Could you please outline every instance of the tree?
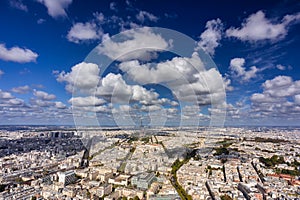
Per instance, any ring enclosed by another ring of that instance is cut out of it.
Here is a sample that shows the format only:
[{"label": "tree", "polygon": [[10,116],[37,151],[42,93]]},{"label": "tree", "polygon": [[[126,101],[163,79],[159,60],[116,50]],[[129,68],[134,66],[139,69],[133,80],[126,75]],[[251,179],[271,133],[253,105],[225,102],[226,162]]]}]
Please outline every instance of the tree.
[{"label": "tree", "polygon": [[225,194],[226,195],[222,195],[221,198],[221,200],[231,200],[233,199],[229,196]]},{"label": "tree", "polygon": [[0,192],[6,191],[5,190],[5,189],[7,185],[0,184]]}]

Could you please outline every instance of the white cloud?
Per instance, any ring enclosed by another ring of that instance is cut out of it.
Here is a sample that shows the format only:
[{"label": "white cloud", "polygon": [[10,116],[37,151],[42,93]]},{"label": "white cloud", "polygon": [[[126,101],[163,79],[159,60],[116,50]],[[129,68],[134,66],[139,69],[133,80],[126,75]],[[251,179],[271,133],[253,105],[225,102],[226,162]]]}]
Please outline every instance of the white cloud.
[{"label": "white cloud", "polygon": [[46,20],[41,18],[37,20],[37,24],[43,24]]},{"label": "white cloud", "polygon": [[139,109],[142,111],[147,112],[151,112],[158,111],[162,110],[162,107],[159,105],[151,105],[145,106],[147,105],[141,105],[143,106]]},{"label": "white cloud", "polygon": [[71,72],[68,73],[64,72],[64,71],[57,75],[57,81],[62,82],[67,82],[66,88],[68,92],[77,92],[72,90],[79,90],[79,92],[89,93],[92,91],[90,90],[95,90],[97,85],[98,86],[100,69],[97,64],[89,63],[82,62],[72,67]]},{"label": "white cloud", "polygon": [[199,73],[194,77],[198,78],[193,82],[187,82],[184,84],[177,85],[172,87],[172,90],[176,97],[182,101],[194,102],[200,105],[221,104],[224,99],[225,95],[224,90],[225,86],[224,86],[221,74],[214,68]]},{"label": "white cloud", "polygon": [[270,41],[278,40],[283,38],[287,35],[288,31],[289,25],[300,21],[300,14],[298,13],[294,15],[287,15],[279,22],[274,22],[275,20],[270,19],[266,18],[264,11],[258,11],[247,18],[242,24],[240,28],[234,28],[232,27],[225,31],[228,37],[235,37],[243,41],[248,41],[253,42],[265,40],[272,40]]},{"label": "white cloud", "polygon": [[24,100],[16,98],[12,99],[9,99],[8,104],[16,106],[14,105],[23,105],[24,104]]},{"label": "white cloud", "polygon": [[54,105],[55,105],[55,103],[44,99],[37,99],[31,98],[30,100],[30,104],[35,107],[50,107]]},{"label": "white cloud", "polygon": [[197,117],[199,115],[200,111],[200,107],[197,105],[186,105],[184,106],[183,106],[181,110],[182,114],[182,115],[192,117]]},{"label": "white cloud", "polygon": [[[27,105],[24,99],[14,98],[11,94],[7,92],[2,92],[0,89],[0,96],[5,97],[0,99],[1,114],[0,117],[2,123],[17,123],[21,121],[24,123],[28,123],[32,124],[32,122],[37,123],[46,124],[44,123],[55,124],[69,124],[73,123],[73,117],[70,109],[65,109],[67,108],[62,102],[56,101],[58,102],[53,102],[49,100],[40,98],[30,98]],[[46,96],[40,94],[38,96]]]},{"label": "white cloud", "polygon": [[252,103],[252,110],[251,110],[253,117],[263,117],[283,119],[287,120],[288,119],[299,119],[300,115],[300,109],[299,105],[300,101],[300,80],[294,81],[291,77],[287,76],[278,76],[270,80],[266,80],[262,85],[263,89],[262,93],[254,93],[250,99]]},{"label": "white cloud", "polygon": [[213,68],[205,71],[204,65],[196,52],[189,58],[187,57],[175,57],[171,60],[155,64],[141,64],[136,60],[123,62],[119,66],[121,70],[127,74],[130,79],[140,84],[147,84],[151,83],[160,84],[162,83],[167,84],[168,88],[174,93],[177,98],[181,100],[198,102],[200,104],[209,104],[213,101],[221,100],[222,95],[218,96],[218,93],[221,94],[225,87],[221,76],[219,72]]},{"label": "white cloud", "polygon": [[32,89],[27,85],[23,86],[21,86],[12,88],[12,92],[18,93],[21,94],[26,94],[27,93]]},{"label": "white cloud", "polygon": [[84,23],[77,23],[72,26],[68,33],[67,38],[70,41],[76,43],[78,43],[82,41],[99,39],[102,36],[103,32],[98,28],[96,24],[88,22]]},{"label": "white cloud", "polygon": [[[143,87],[138,85],[129,85],[125,82],[120,74],[116,74],[108,73],[105,77],[101,78],[99,76],[100,68],[99,70],[98,65],[91,63],[81,63],[74,66],[69,73],[64,72],[64,71],[57,75],[57,81],[62,82],[67,82],[66,89],[69,92],[85,94],[90,96],[95,94],[99,97],[103,98],[112,102],[137,102],[146,105],[156,103],[167,103],[163,100],[159,101],[158,98],[158,94],[153,91],[149,91]],[[91,99],[91,97],[77,97],[70,100],[70,103],[80,105],[79,101],[84,103],[93,101],[96,99]],[[97,105],[98,104],[106,103],[101,101],[101,102],[96,101]]]},{"label": "white cloud", "polygon": [[280,70],[285,70],[286,68],[286,67],[280,64],[276,65],[276,68]]},{"label": "white cloud", "polygon": [[23,0],[10,0],[9,2],[11,7],[21,10],[27,12],[28,10],[27,6],[21,1]]},{"label": "white cloud", "polygon": [[[75,113],[85,116],[84,115],[87,113],[93,112],[100,113],[98,112],[102,113],[106,113],[106,114],[110,112],[111,112],[110,108],[109,108],[105,105],[101,105],[99,106],[87,106],[77,107],[73,107],[73,114],[75,110]],[[87,117],[89,116],[86,116],[83,118]]]},{"label": "white cloud", "polygon": [[0,79],[1,77],[4,73],[1,69],[0,72]]},{"label": "white cloud", "polygon": [[231,84],[231,80],[229,78],[225,77],[223,77],[223,81],[225,88],[226,91],[233,91],[234,89],[234,88]]},{"label": "white cloud", "polygon": [[14,98],[11,94],[11,93],[3,91],[0,89],[0,99],[10,99]]},{"label": "white cloud", "polygon": [[188,80],[195,79],[193,75],[197,73],[197,70],[204,70],[204,66],[202,62],[197,53],[194,53],[191,58],[185,57],[175,57],[171,60],[166,61],[164,62],[158,63],[154,66],[151,66],[151,64],[140,64],[137,60],[122,62],[119,66],[120,69],[128,74],[130,78],[140,84],[155,83],[165,83],[182,79],[186,79]]},{"label": "white cloud", "polygon": [[111,2],[109,6],[110,8],[110,10],[117,11],[118,11],[116,6],[116,2]]},{"label": "white cloud", "polygon": [[108,98],[114,103],[118,102],[127,103],[132,101],[147,105],[148,104],[153,104],[153,102],[157,102],[158,94],[158,93],[151,91],[149,91],[143,87],[139,85],[129,85],[125,82],[120,74],[115,74],[109,73],[108,75],[103,78],[100,82],[101,83],[99,87],[97,89],[96,95],[98,95],[105,98]]},{"label": "white cloud", "polygon": [[106,101],[102,99],[92,96],[88,96],[86,97],[72,97],[69,101],[70,104],[72,104],[72,106],[77,107],[94,106],[98,106],[104,104]]},{"label": "white cloud", "polygon": [[125,113],[129,114],[129,113],[132,109],[130,105],[119,105],[119,106],[118,108],[114,108],[112,109],[112,113],[117,114],[121,114],[119,113],[123,114],[127,114]]},{"label": "white cloud", "polygon": [[297,105],[300,105],[300,94],[298,94],[294,96],[294,100]]},{"label": "white cloud", "polygon": [[104,14],[100,12],[101,13],[97,12],[94,12],[96,13],[93,13],[94,18],[95,16],[96,21],[97,21],[101,24],[105,23],[107,20],[107,19],[104,15]]},{"label": "white cloud", "polygon": [[144,11],[139,11],[139,12],[136,16],[137,20],[141,22],[142,23],[143,23],[147,20],[154,22],[157,22],[158,21],[158,17],[157,17],[154,15],[148,12]]},{"label": "white cloud", "polygon": [[286,97],[293,96],[300,93],[300,81],[293,81],[291,77],[287,76],[278,76],[274,78],[275,79],[265,81],[264,85],[263,83],[264,93],[269,95],[272,97]]},{"label": "white cloud", "polygon": [[223,25],[220,19],[215,19],[217,20],[213,20],[207,21],[206,25],[206,29],[200,36],[200,41],[198,42],[198,46],[200,47],[206,52],[212,56],[214,55],[215,51],[215,50],[220,44],[221,36],[222,38]]},{"label": "white cloud", "polygon": [[20,63],[35,62],[37,57],[38,57],[38,54],[34,52],[29,49],[25,48],[21,48],[16,46],[11,48],[10,49],[6,48],[5,44],[0,44],[0,59],[4,60],[5,61],[11,61]]},{"label": "white cloud", "polygon": [[126,32],[122,36],[127,37],[125,41],[121,42],[116,42],[107,36],[104,40],[101,46],[97,47],[100,53],[105,55],[114,60],[124,61],[133,59],[148,60],[156,56],[156,52],[169,49],[171,46],[170,42],[166,41],[161,35],[153,33],[150,28],[146,27],[134,30],[130,30]]},{"label": "white cloud", "polygon": [[282,21],[283,21],[283,23],[287,25],[291,23],[298,23],[300,20],[300,12],[298,12],[298,13],[290,15],[285,15]]},{"label": "white cloud", "polygon": [[252,102],[261,103],[268,103],[281,102],[282,100],[283,99],[278,99],[274,98],[267,94],[261,93],[254,93],[253,95],[252,93],[251,100]]},{"label": "white cloud", "polygon": [[55,103],[55,107],[58,109],[64,109],[68,107],[63,103],[59,101],[58,101],[56,102]]},{"label": "white cloud", "polygon": [[38,2],[42,4],[47,8],[48,12],[49,15],[54,18],[62,17],[66,17],[67,15],[66,10],[72,2],[72,0],[37,0]]},{"label": "white cloud", "polygon": [[55,99],[57,97],[53,94],[49,94],[43,91],[34,90],[33,92],[34,96],[35,96],[39,99],[46,101]]},{"label": "white cloud", "polygon": [[245,63],[245,59],[243,58],[233,58],[235,59],[231,59],[229,68],[230,70],[233,75],[239,78],[241,78],[241,81],[248,81],[251,79],[257,77],[257,72],[261,71],[255,66],[251,66],[249,70],[246,70],[245,66],[244,68]]}]

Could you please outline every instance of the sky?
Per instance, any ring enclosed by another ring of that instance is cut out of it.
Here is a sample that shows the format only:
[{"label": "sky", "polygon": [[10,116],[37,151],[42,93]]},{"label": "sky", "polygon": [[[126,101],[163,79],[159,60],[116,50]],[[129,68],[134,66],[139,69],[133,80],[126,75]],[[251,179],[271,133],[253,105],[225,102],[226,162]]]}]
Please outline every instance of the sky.
[{"label": "sky", "polygon": [[300,62],[298,58],[300,50],[300,2],[271,0],[257,1],[195,1],[190,0],[182,1],[146,1],[130,0],[122,1],[72,0],[2,0],[0,4],[0,124],[5,125],[41,124],[48,125],[145,126],[185,126],[189,125],[222,126],[298,126],[300,121]]}]

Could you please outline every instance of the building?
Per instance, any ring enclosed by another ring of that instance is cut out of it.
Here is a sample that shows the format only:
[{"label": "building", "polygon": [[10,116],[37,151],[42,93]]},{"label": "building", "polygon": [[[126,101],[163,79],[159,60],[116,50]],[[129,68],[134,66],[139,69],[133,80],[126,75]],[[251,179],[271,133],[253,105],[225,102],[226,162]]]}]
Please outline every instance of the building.
[{"label": "building", "polygon": [[106,168],[102,168],[98,169],[98,171],[97,180],[98,178],[100,182],[107,182],[109,178],[112,178],[113,177],[113,173],[112,169]]},{"label": "building", "polygon": [[128,184],[128,180],[130,176],[126,175],[120,175],[114,178],[110,178],[108,179],[108,183],[116,185],[120,185],[127,186]]},{"label": "building", "polygon": [[112,191],[112,185],[110,184],[105,184],[101,185],[98,187],[91,188],[89,191],[92,193],[90,194],[94,194],[100,197],[104,197],[102,196],[107,195],[111,193]]},{"label": "building", "polygon": [[147,190],[151,184],[155,179],[155,175],[152,171],[151,173],[142,173],[138,175],[132,177],[131,182],[131,184],[135,186],[140,189],[145,190]]},{"label": "building", "polygon": [[147,199],[152,200],[181,200],[180,196],[177,194],[162,195],[156,194],[158,195],[152,195]]},{"label": "building", "polygon": [[58,172],[58,182],[61,183],[66,186],[67,185],[68,185],[75,182],[76,181],[76,177],[74,171],[67,171],[65,172]]}]

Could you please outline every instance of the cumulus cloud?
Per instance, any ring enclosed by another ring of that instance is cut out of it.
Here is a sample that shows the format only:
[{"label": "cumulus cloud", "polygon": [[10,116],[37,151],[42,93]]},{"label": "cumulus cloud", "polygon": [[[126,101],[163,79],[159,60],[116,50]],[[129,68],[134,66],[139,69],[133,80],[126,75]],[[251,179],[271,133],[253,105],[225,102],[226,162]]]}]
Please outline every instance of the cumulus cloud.
[{"label": "cumulus cloud", "polygon": [[9,48],[6,48],[5,44],[0,44],[0,59],[4,60],[5,61],[9,61],[21,63],[34,62],[35,62],[38,56],[38,54],[29,49],[25,48],[21,48],[16,46],[8,49]]},{"label": "cumulus cloud", "polygon": [[261,71],[255,66],[251,66],[249,70],[246,70],[245,66],[244,68],[245,63],[245,59],[243,58],[233,58],[235,59],[231,59],[229,68],[231,73],[235,76],[242,79],[241,80],[242,82],[244,81],[248,81],[251,79],[257,77],[257,72]]},{"label": "cumulus cloud", "polygon": [[101,97],[108,98],[112,103],[117,103],[122,102],[120,103],[137,102],[147,105],[149,104],[153,104],[154,101],[156,101],[159,95],[158,93],[151,91],[150,91],[139,85],[129,85],[125,82],[120,74],[115,74],[109,73],[108,75],[103,78],[100,82],[100,86],[97,89],[96,95],[103,96]]},{"label": "cumulus cloud", "polygon": [[300,81],[293,81],[291,77],[287,76],[278,76],[274,78],[275,79],[265,81],[264,85],[263,83],[264,93],[268,94],[273,97],[287,97],[295,95],[299,93],[300,93]]},{"label": "cumulus cloud", "polygon": [[156,56],[155,52],[170,49],[171,45],[170,41],[166,41],[161,35],[153,33],[150,28],[145,27],[143,28],[134,30],[130,30],[124,33],[124,37],[127,37],[125,41],[119,42],[113,41],[108,35],[104,40],[101,46],[97,47],[99,52],[105,55],[114,60],[124,61],[133,59],[148,60]]},{"label": "cumulus cloud", "polygon": [[200,110],[199,106],[195,105],[186,105],[182,107],[181,111],[182,115],[183,115],[187,117],[197,117],[199,115],[200,111]]},{"label": "cumulus cloud", "polygon": [[11,93],[4,91],[3,92],[0,88],[0,99],[10,99],[14,98],[11,94]]},{"label": "cumulus cloud", "polygon": [[76,43],[78,43],[82,41],[92,40],[99,39],[102,35],[103,33],[95,23],[87,22],[85,23],[77,23],[72,26],[68,33],[67,38],[70,41]]},{"label": "cumulus cloud", "polygon": [[76,65],[71,68],[71,72],[67,73],[63,71],[57,75],[57,81],[61,82],[65,82],[67,83],[66,88],[68,92],[77,92],[72,90],[79,90],[78,92],[90,93],[92,91],[90,90],[95,90],[97,85],[98,86],[100,69],[97,64],[91,63],[87,63],[83,62]]},{"label": "cumulus cloud", "polygon": [[158,17],[146,11],[139,11],[139,12],[136,16],[137,20],[141,22],[142,23],[146,22],[144,21],[147,20],[154,22],[157,22],[158,18]]},{"label": "cumulus cloud", "polygon": [[[116,74],[110,73],[101,79],[99,75],[100,70],[97,64],[90,63],[81,63],[74,66],[69,73],[63,72],[57,74],[57,80],[60,82],[67,82],[66,90],[70,92],[83,94],[88,96],[73,97],[69,102],[74,106],[81,107],[88,106],[97,105],[107,103],[103,100],[104,98],[107,102],[120,103],[124,103],[137,102],[144,105],[148,105],[158,103],[169,103],[175,104],[170,101],[166,101],[162,99],[158,99],[158,93],[147,89],[139,85],[128,85],[125,81],[120,74]],[[96,95],[96,97],[91,97],[91,95]]]},{"label": "cumulus cloud", "polygon": [[204,65],[199,57],[198,53],[194,53],[190,58],[186,57],[175,57],[171,60],[166,61],[158,63],[154,66],[151,64],[140,64],[138,60],[134,60],[130,61],[122,62],[119,66],[120,69],[128,74],[130,78],[140,84],[157,83],[164,83],[177,81],[181,79],[192,80],[190,79],[195,79],[194,75],[199,71],[204,71]]},{"label": "cumulus cloud", "polygon": [[48,12],[49,15],[54,18],[62,17],[66,17],[67,15],[66,10],[72,2],[72,0],[37,0],[38,2],[42,4],[47,8]]},{"label": "cumulus cloud", "polygon": [[19,107],[24,105],[24,100],[17,98],[14,97],[8,94],[3,94],[8,96],[3,96],[3,98],[1,98],[1,93],[2,93],[4,92],[0,91],[0,102],[1,110],[7,110],[11,109],[15,107]]},{"label": "cumulus cloud", "polygon": [[190,58],[186,57],[176,57],[171,60],[155,64],[140,64],[137,60],[122,62],[119,66],[121,70],[127,74],[130,79],[140,84],[147,84],[151,83],[160,84],[166,84],[177,98],[184,101],[193,101],[203,105],[211,104],[213,100],[215,102],[222,99],[222,91],[224,91],[225,85],[223,85],[223,81],[219,72],[213,68],[206,71],[198,53],[194,52]]},{"label": "cumulus cloud", "polygon": [[226,91],[233,91],[234,89],[234,88],[231,84],[231,80],[227,77],[223,77],[223,81],[225,88]]},{"label": "cumulus cloud", "polygon": [[85,97],[72,97],[69,101],[70,104],[72,104],[72,106],[76,107],[93,106],[98,106],[104,104],[106,101],[102,99],[98,98],[94,96],[89,96]]},{"label": "cumulus cloud", "polygon": [[9,99],[8,102],[9,105],[15,105],[13,106],[18,105],[23,105],[24,104],[24,100],[17,98],[13,98],[15,99]]},{"label": "cumulus cloud", "polygon": [[58,109],[66,109],[67,107],[65,104],[59,101],[55,102],[55,107]]},{"label": "cumulus cloud", "polygon": [[14,92],[20,94],[24,94],[28,93],[31,89],[28,85],[23,85],[25,86],[21,86],[12,88],[12,92]]},{"label": "cumulus cloud", "polygon": [[33,91],[34,97],[35,95],[38,99],[48,101],[48,100],[52,100],[56,98],[57,97],[53,94],[48,94],[47,92],[35,90]]},{"label": "cumulus cloud", "polygon": [[220,74],[216,69],[213,68],[206,71],[199,73],[194,77],[198,78],[193,82],[188,82],[184,84],[177,85],[173,85],[171,86],[172,90],[176,97],[182,101],[195,102],[200,106],[204,105],[219,104],[223,102],[224,100],[225,95],[224,90],[224,86],[221,75]]},{"label": "cumulus cloud", "polygon": [[56,104],[54,102],[42,99],[37,99],[31,98],[30,100],[30,104],[35,107],[51,107]]},{"label": "cumulus cloud", "polygon": [[276,117],[284,119],[293,118],[295,119],[295,116],[300,116],[299,98],[300,98],[300,80],[294,81],[290,76],[278,76],[270,80],[266,80],[262,85],[263,90],[262,93],[253,93],[250,99],[252,104],[252,111],[255,115],[253,116],[270,117]]},{"label": "cumulus cloud", "polygon": [[25,123],[32,123],[33,121],[36,123],[43,123],[56,124],[60,123],[64,124],[68,124],[73,122],[72,114],[65,104],[59,101],[53,102],[52,99],[54,99],[53,95],[47,93],[42,91],[35,91],[36,96],[29,99],[28,103],[23,99],[18,98],[14,97],[11,93],[4,91],[0,90],[0,108],[1,106],[0,113],[1,113],[0,118],[2,123],[17,123],[21,121]]},{"label": "cumulus cloud", "polygon": [[248,41],[253,42],[265,40],[274,41],[284,38],[287,35],[289,26],[293,23],[300,22],[300,13],[292,15],[285,15],[281,21],[273,22],[277,20],[267,19],[263,11],[258,11],[247,18],[242,24],[240,28],[234,28],[232,27],[226,30],[226,35],[229,37],[234,37],[243,41]]},{"label": "cumulus cloud", "polygon": [[[66,88],[69,92],[76,91],[81,91],[68,102],[80,112],[108,112],[107,115],[118,114],[125,114],[132,115],[128,112],[140,112],[150,114],[152,118],[156,113],[160,113],[167,117],[178,113],[177,107],[183,102],[187,102],[191,105],[198,107],[201,105],[209,105],[223,103],[225,98],[223,80],[221,75],[215,68],[206,69],[197,52],[195,52],[189,57],[175,57],[169,60],[163,61],[156,63],[149,63],[133,57],[119,59],[120,63],[116,65],[122,72],[118,74],[111,72],[102,77],[98,65],[91,63],[81,63],[72,67],[71,72],[55,72],[58,82],[66,82]],[[133,30],[125,36],[125,41],[110,42],[109,47],[102,44],[102,53],[107,53],[109,58],[120,58],[128,45],[138,48],[145,47],[140,43],[155,45],[155,51],[160,50],[163,42],[164,49],[170,45],[161,36],[151,32],[146,28],[139,30]],[[172,98],[160,98],[160,90],[155,87],[151,89],[146,86],[142,86],[149,84],[161,84],[170,90]],[[200,117],[200,113],[197,113],[197,117]],[[202,114],[201,117],[207,119]]]},{"label": "cumulus cloud", "polygon": [[217,20],[213,20],[207,21],[206,25],[206,29],[200,36],[200,40],[198,43],[198,47],[200,47],[206,52],[212,56],[214,55],[215,51],[216,48],[220,45],[220,41],[222,37],[223,25],[220,19],[215,19]]},{"label": "cumulus cloud", "polygon": [[263,93],[255,93],[253,94],[252,94],[251,98],[252,102],[259,103],[273,103],[280,102],[283,100],[279,98],[274,98],[267,94]]},{"label": "cumulus cloud", "polygon": [[27,12],[28,10],[27,6],[21,1],[23,0],[10,0],[9,3],[11,7],[21,10]]},{"label": "cumulus cloud", "polygon": [[300,105],[300,94],[298,94],[294,96],[294,100],[297,105]]}]

